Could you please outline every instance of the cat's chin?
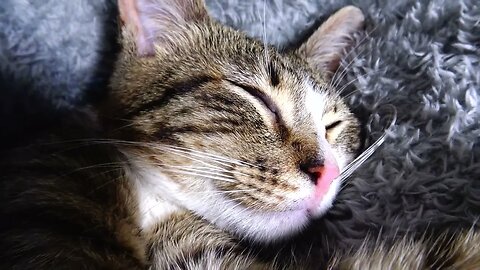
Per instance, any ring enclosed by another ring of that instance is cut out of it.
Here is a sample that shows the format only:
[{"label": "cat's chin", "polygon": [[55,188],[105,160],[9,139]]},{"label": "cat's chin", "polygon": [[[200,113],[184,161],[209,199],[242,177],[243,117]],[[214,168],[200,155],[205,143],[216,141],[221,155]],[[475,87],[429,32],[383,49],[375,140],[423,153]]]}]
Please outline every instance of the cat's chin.
[{"label": "cat's chin", "polygon": [[197,207],[193,207],[193,211],[202,216],[217,226],[241,238],[245,238],[257,242],[273,242],[287,238],[299,232],[309,224],[311,217],[307,209],[303,209],[287,211],[263,211],[252,209],[248,209],[242,206],[226,203],[221,203],[225,205],[211,206],[207,208],[201,209]]},{"label": "cat's chin", "polygon": [[[339,181],[333,181],[325,195],[320,199],[305,198],[304,202],[300,207],[289,210],[277,211],[273,210],[269,211],[246,207],[231,200],[227,200],[217,192],[188,192],[182,191],[180,186],[158,170],[143,164],[142,166],[132,166],[133,170],[128,170],[128,176],[134,182],[138,196],[143,215],[141,219],[143,228],[164,219],[177,208],[186,208],[219,227],[241,238],[246,238],[258,242],[273,242],[287,238],[299,232],[309,224],[312,219],[322,216],[331,207],[340,187]],[[166,203],[160,204],[160,198]],[[136,162],[132,158],[132,165]],[[201,194],[208,194],[208,196],[201,196]]]},{"label": "cat's chin", "polygon": [[302,207],[294,210],[282,211],[269,211],[247,208],[231,201],[210,201],[207,198],[200,203],[197,201],[186,207],[202,216],[217,226],[243,238],[247,238],[253,241],[260,242],[275,242],[289,237],[299,232],[307,226],[311,220],[323,216],[332,206],[340,187],[340,181],[333,181],[327,192],[320,201],[317,201],[314,205],[307,203]]}]

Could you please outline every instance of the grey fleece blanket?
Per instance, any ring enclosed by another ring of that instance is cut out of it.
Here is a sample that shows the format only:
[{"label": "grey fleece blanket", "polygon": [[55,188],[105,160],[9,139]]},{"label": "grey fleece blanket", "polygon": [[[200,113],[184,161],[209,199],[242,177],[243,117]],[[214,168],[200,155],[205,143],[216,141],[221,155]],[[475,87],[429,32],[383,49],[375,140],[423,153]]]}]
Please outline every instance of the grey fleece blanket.
[{"label": "grey fleece blanket", "polygon": [[[349,95],[349,103],[364,119],[367,142],[372,142],[384,132],[390,116],[396,110],[397,122],[388,132],[388,139],[381,148],[354,173],[329,214],[313,226],[327,247],[354,247],[369,234],[390,238],[410,232],[421,233],[427,228],[470,226],[477,223],[480,212],[480,3],[476,0],[349,0],[265,0],[209,0],[208,4],[211,14],[230,26],[242,29],[253,36],[262,37],[265,25],[267,41],[280,47],[287,47],[298,42],[310,28],[337,9],[348,4],[354,4],[363,10],[367,17],[366,34],[359,36],[353,50],[344,61],[345,76],[337,76]],[[115,50],[115,3],[111,0],[4,0],[0,4],[0,101],[2,116],[11,120],[7,130],[14,130],[20,123],[31,122],[32,116],[56,108],[62,109],[91,102],[101,91],[108,75]]]}]

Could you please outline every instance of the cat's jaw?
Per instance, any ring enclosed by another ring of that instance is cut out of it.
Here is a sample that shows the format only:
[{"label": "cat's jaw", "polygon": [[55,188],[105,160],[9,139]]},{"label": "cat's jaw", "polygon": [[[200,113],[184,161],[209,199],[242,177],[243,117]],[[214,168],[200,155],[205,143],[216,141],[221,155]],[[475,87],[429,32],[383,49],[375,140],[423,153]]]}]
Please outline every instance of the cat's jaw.
[{"label": "cat's jaw", "polygon": [[311,221],[307,209],[303,209],[284,211],[263,211],[250,209],[228,201],[223,204],[220,212],[216,209],[205,207],[199,208],[198,211],[202,211],[203,215],[217,226],[233,233],[241,238],[246,238],[258,242],[274,242],[288,237],[301,231]]},{"label": "cat's jaw", "polygon": [[168,177],[155,170],[140,164],[133,159],[130,159],[130,164],[124,167],[126,175],[130,182],[137,204],[137,211],[136,215],[138,219],[138,226],[143,230],[147,230],[156,224],[167,220],[171,215],[185,211],[185,209],[181,207],[176,203],[167,195],[173,192],[178,192],[179,187],[170,181],[167,180]]},{"label": "cat's jaw", "polygon": [[335,180],[331,184],[328,190],[323,196],[320,202],[317,201],[314,205],[309,204],[311,200],[306,200],[303,206],[295,210],[279,211],[269,211],[250,209],[231,201],[222,201],[220,206],[212,198],[200,201],[201,203],[196,202],[188,207],[194,211],[201,214],[216,225],[233,233],[241,237],[245,237],[251,240],[259,242],[273,242],[287,238],[299,232],[307,226],[313,218],[318,218],[325,214],[332,206],[334,200],[340,188],[340,182]]},{"label": "cat's jaw", "polygon": [[140,229],[147,230],[154,225],[166,220],[172,215],[189,210],[219,227],[232,233],[242,238],[246,237],[256,242],[273,242],[287,237],[297,233],[307,226],[312,217],[317,217],[324,214],[331,206],[339,188],[338,180],[333,182],[319,204],[312,206],[306,202],[304,206],[296,209],[284,211],[270,211],[250,209],[235,202],[224,198],[217,192],[213,192],[208,196],[193,195],[189,196],[189,192],[182,191],[180,186],[157,168],[140,163],[141,161],[131,158],[131,164],[126,170],[138,202],[138,220]]},{"label": "cat's jaw", "polygon": [[182,209],[176,205],[162,198],[157,194],[155,192],[155,188],[147,183],[140,181],[135,181],[134,185],[135,187],[135,192],[138,203],[138,207],[139,227],[143,230],[147,230],[156,224],[163,221],[168,219],[172,215],[182,211]]},{"label": "cat's jaw", "polygon": [[211,222],[217,226],[241,237],[247,237],[254,240],[267,242],[279,239],[298,231],[308,223],[308,214],[306,208],[294,211],[274,212],[257,211],[248,209],[235,203],[216,196],[206,196],[200,200],[196,198],[186,196],[172,180],[155,168],[137,164],[134,160],[131,166],[126,169],[127,175],[131,182],[138,204],[138,220],[140,229],[147,230],[154,225],[166,220],[173,214],[182,212],[188,209]]}]

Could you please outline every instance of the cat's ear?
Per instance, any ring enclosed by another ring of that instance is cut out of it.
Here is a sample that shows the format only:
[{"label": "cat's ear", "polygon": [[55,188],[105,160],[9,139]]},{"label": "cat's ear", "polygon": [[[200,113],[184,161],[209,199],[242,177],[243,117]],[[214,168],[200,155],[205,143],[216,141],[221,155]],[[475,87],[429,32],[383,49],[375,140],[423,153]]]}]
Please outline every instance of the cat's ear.
[{"label": "cat's ear", "polygon": [[189,23],[201,22],[209,19],[203,0],[118,0],[120,19],[123,27],[129,31],[134,43],[139,56],[145,56],[152,55],[156,44],[161,45],[169,40],[172,34],[180,30]]},{"label": "cat's ear", "polygon": [[309,38],[306,42],[301,45],[297,52],[306,59],[310,66],[316,70],[330,76],[336,71],[339,65],[341,57],[345,50],[350,44],[352,39],[352,35],[363,27],[364,20],[364,16],[361,10],[352,6],[348,6],[341,9],[327,19]]}]

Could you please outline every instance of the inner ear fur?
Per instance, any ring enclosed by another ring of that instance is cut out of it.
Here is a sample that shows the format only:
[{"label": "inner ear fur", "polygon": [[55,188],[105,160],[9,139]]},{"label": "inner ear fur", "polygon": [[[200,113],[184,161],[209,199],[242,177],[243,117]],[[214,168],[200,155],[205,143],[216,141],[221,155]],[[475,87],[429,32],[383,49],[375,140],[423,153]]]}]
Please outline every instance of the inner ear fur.
[{"label": "inner ear fur", "polygon": [[308,63],[313,69],[325,74],[329,77],[338,69],[341,58],[344,52],[351,44],[353,34],[363,28],[365,18],[362,11],[358,8],[353,6],[346,6],[329,17],[299,48],[297,52],[300,56],[306,59]]}]

